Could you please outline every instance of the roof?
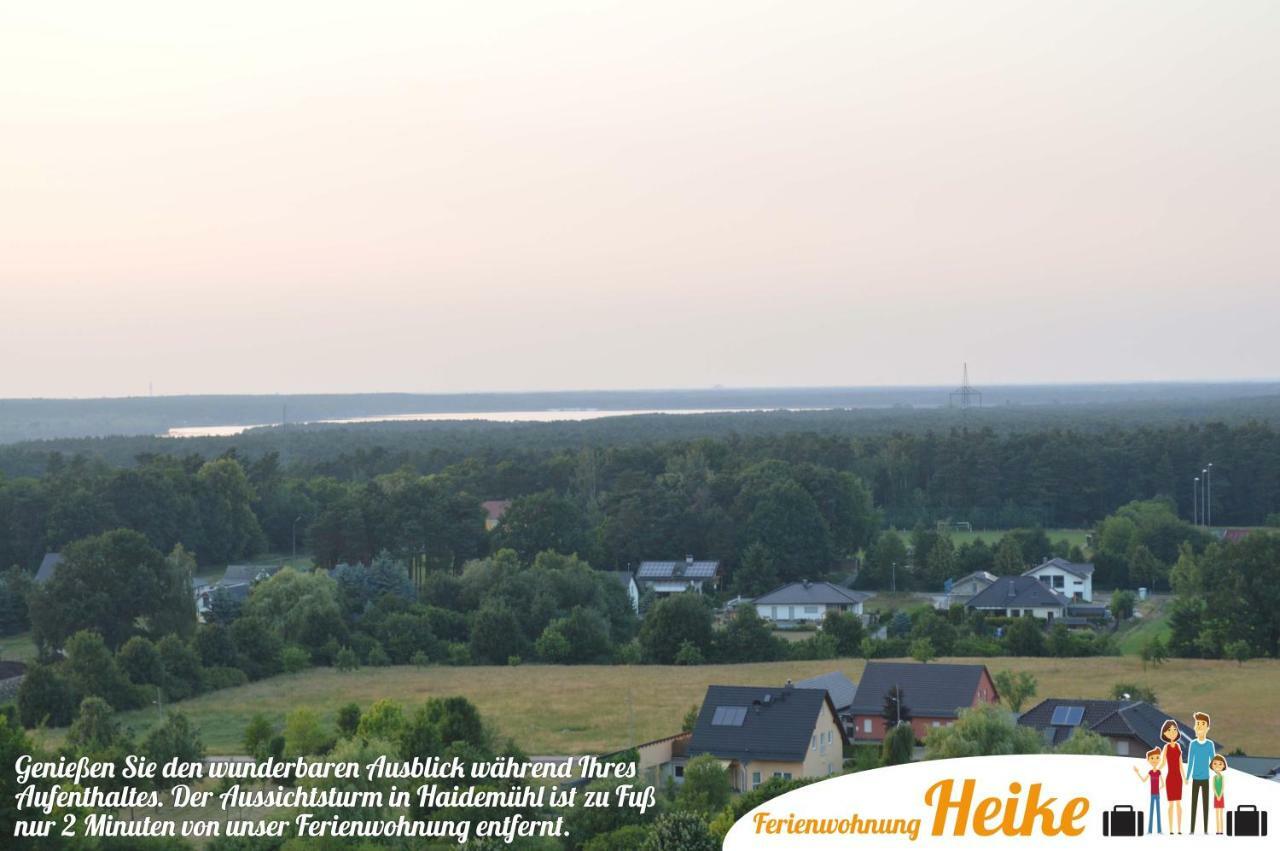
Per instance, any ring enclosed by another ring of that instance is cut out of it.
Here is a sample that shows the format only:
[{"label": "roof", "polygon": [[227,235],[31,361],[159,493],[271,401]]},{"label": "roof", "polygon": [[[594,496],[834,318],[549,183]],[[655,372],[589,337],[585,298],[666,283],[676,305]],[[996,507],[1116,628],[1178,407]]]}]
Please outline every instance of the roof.
[{"label": "roof", "polygon": [[683,561],[642,561],[636,574],[637,580],[653,580],[678,578],[693,579],[707,579],[715,577],[719,571],[720,561],[695,561],[689,558]]},{"label": "roof", "polygon": [[490,500],[484,501],[480,504],[486,512],[488,520],[494,522],[498,522],[511,504],[511,500]]},{"label": "roof", "polygon": [[866,665],[851,708],[855,715],[879,715],[882,710],[885,696],[895,685],[902,690],[903,702],[916,717],[948,718],[956,717],[958,710],[973,706],[980,681],[986,669],[986,665],[900,663],[870,661]]},{"label": "roof", "polygon": [[1238,770],[1256,777],[1265,778],[1274,778],[1280,775],[1280,756],[1268,757],[1238,756],[1226,755],[1229,768]]},{"label": "roof", "polygon": [[847,710],[853,703],[857,688],[857,684],[852,681],[844,674],[840,672],[830,672],[793,683],[796,689],[820,689],[825,690],[837,712]]},{"label": "roof", "polygon": [[1075,563],[1059,557],[1055,557],[1025,571],[1022,576],[1032,576],[1038,571],[1047,567],[1057,568],[1080,578],[1085,579],[1091,576],[1095,569],[1093,563]]},{"label": "roof", "polygon": [[231,599],[239,601],[247,600],[253,584],[246,581],[228,583],[224,581],[213,585],[200,588],[196,592],[197,596],[204,596],[210,602],[214,594],[220,590],[227,591]]},{"label": "roof", "polygon": [[756,605],[838,605],[859,604],[870,598],[871,594],[847,589],[828,582],[816,582],[802,581],[784,585],[759,597],[754,601]]},{"label": "roof", "polygon": [[1231,543],[1235,543],[1243,540],[1249,536],[1253,530],[1241,528],[1233,528],[1224,530],[1221,534],[1221,538],[1224,542]]},{"label": "roof", "polygon": [[952,586],[961,584],[971,580],[979,580],[987,582],[989,584],[996,581],[999,578],[994,574],[984,570],[980,570],[951,581]]},{"label": "roof", "polygon": [[688,750],[689,756],[709,754],[726,759],[746,760],[801,761],[805,758],[821,712],[825,709],[831,712],[844,745],[845,735],[826,690],[776,687],[725,686],[708,686]]},{"label": "roof", "polygon": [[[1017,721],[1020,725],[1033,727],[1042,731],[1048,744],[1056,746],[1070,738],[1078,728],[1085,728],[1104,736],[1136,738],[1149,749],[1161,745],[1160,730],[1170,715],[1153,704],[1141,701],[1049,698],[1043,701],[1022,715]],[[1061,707],[1078,707],[1084,710],[1080,719],[1075,725],[1053,724],[1055,710]],[[1194,737],[1193,729],[1178,721],[1184,745]]]},{"label": "roof", "polygon": [[1035,577],[1024,575],[1013,577],[999,577],[995,582],[969,599],[965,605],[970,608],[991,609],[1038,607],[1066,607],[1069,602],[1065,597],[1051,589]]},{"label": "roof", "polygon": [[33,580],[38,584],[43,584],[52,579],[57,567],[61,564],[64,559],[61,553],[54,552],[50,552],[45,554]]},{"label": "roof", "polygon": [[252,582],[264,575],[268,577],[272,576],[282,568],[277,565],[245,565],[229,565],[222,578],[221,583],[229,583]]}]

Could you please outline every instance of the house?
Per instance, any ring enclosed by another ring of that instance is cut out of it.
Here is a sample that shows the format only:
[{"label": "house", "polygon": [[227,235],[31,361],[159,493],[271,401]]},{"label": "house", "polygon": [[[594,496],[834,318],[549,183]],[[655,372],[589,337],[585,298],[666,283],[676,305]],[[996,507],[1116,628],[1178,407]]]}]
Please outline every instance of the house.
[{"label": "house", "polygon": [[1230,528],[1222,531],[1220,537],[1223,543],[1237,543],[1246,539],[1255,530],[1243,528]]},{"label": "house", "polygon": [[868,661],[850,710],[854,723],[854,740],[858,742],[878,742],[883,740],[888,725],[883,715],[886,695],[895,687],[900,690],[902,704],[909,711],[911,724],[918,740],[924,740],[930,729],[953,724],[961,710],[998,703],[999,696],[986,665],[897,663]]},{"label": "house", "polygon": [[51,580],[57,568],[63,562],[63,556],[57,552],[50,552],[45,554],[34,577],[34,583],[42,585]]},{"label": "house", "polygon": [[481,502],[481,504],[486,513],[485,522],[485,527],[486,531],[491,531],[496,527],[511,504],[511,500],[489,500]]},{"label": "house", "polygon": [[1033,577],[1041,581],[1048,587],[1073,601],[1093,602],[1092,582],[1095,566],[1091,563],[1074,563],[1061,558],[1052,558],[1024,572],[1023,576]]},{"label": "house", "polygon": [[[1033,727],[1041,733],[1047,745],[1056,747],[1069,739],[1080,729],[1090,730],[1109,740],[1119,756],[1141,756],[1151,749],[1162,745],[1160,730],[1170,715],[1156,706],[1143,701],[1121,700],[1066,699],[1049,698],[1019,716],[1019,725]],[[1194,736],[1194,730],[1179,721],[1184,750]]]},{"label": "house", "polygon": [[998,579],[995,575],[987,571],[976,571],[958,579],[948,580],[944,588],[944,594],[936,600],[936,608],[946,610],[955,605],[962,605],[974,596],[987,588]]},{"label": "house", "polygon": [[642,593],[651,592],[658,596],[665,596],[691,590],[701,593],[705,586],[714,589],[718,587],[720,578],[720,561],[697,561],[690,555],[683,561],[642,561],[635,575],[636,581]]},{"label": "house", "polygon": [[[674,735],[637,745],[627,750],[634,750],[636,755],[638,783],[644,786],[662,787],[668,778],[678,784],[683,783],[684,767],[687,762],[689,744],[692,734],[687,732],[683,732]],[[608,762],[624,755],[627,751],[620,751],[603,755],[599,759]]]},{"label": "house", "polygon": [[601,571],[607,576],[618,583],[625,591],[633,609],[638,614],[639,612],[639,603],[640,595],[639,588],[635,580],[635,576],[629,571]]},{"label": "house", "polygon": [[1241,771],[1245,773],[1262,779],[1280,782],[1280,757],[1228,756],[1229,768]]},{"label": "house", "polygon": [[800,689],[820,689],[826,692],[832,703],[848,737],[852,737],[853,725],[853,718],[851,710],[858,686],[841,672],[834,671],[794,683],[794,687]]},{"label": "house", "polygon": [[864,602],[871,597],[869,593],[854,591],[826,582],[810,582],[806,580],[782,586],[756,599],[754,603],[758,616],[779,626],[793,626],[801,624],[819,624],[829,611],[846,612],[862,616]]},{"label": "house", "polygon": [[844,749],[847,739],[830,698],[824,689],[800,689],[793,686],[773,687],[727,686],[712,685],[708,688],[688,748],[689,757],[709,754],[722,761],[728,771],[733,788],[740,792],[756,788],[771,777],[792,778],[828,776],[842,771]]},{"label": "house", "polygon": [[1070,601],[1060,593],[1051,589],[1038,578],[1023,575],[1014,577],[1000,577],[984,590],[973,597],[965,604],[966,608],[996,616],[1015,618],[1030,615],[1050,622],[1065,617]]},{"label": "house", "polygon": [[206,616],[211,609],[214,595],[220,590],[226,590],[233,600],[243,603],[247,599],[252,588],[252,583],[247,581],[237,582],[228,582],[224,580],[212,585],[201,585],[193,589],[198,619],[203,622]]},{"label": "house", "polygon": [[242,583],[251,583],[270,578],[283,568],[279,565],[254,565],[243,564],[228,566],[219,584],[228,585],[234,585]]}]

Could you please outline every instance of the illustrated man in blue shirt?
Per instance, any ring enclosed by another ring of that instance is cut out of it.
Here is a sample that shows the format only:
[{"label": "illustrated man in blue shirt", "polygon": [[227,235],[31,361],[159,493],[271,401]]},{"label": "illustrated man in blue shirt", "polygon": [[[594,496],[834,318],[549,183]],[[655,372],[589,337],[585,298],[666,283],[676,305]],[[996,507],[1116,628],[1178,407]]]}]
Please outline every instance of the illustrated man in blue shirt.
[{"label": "illustrated man in blue shirt", "polygon": [[1216,753],[1214,743],[1206,738],[1210,728],[1210,716],[1202,711],[1193,714],[1195,740],[1189,744],[1187,752],[1185,779],[1191,782],[1191,816],[1190,823],[1191,833],[1194,834],[1198,800],[1203,800],[1203,832],[1208,834],[1210,765]]}]

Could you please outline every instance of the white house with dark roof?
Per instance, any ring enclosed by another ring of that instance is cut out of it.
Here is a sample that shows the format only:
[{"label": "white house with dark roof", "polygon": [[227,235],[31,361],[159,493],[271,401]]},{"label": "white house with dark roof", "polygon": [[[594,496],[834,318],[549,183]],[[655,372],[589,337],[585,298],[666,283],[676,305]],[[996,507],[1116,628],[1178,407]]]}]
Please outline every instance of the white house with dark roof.
[{"label": "white house with dark roof", "polygon": [[863,605],[872,595],[865,592],[855,591],[827,582],[812,582],[805,580],[784,585],[756,599],[754,604],[759,617],[783,627],[805,624],[820,624],[828,612],[845,612],[863,616]]},{"label": "white house with dark roof", "polygon": [[1014,618],[1032,616],[1052,623],[1065,617],[1071,601],[1036,577],[1024,576],[1000,577],[984,590],[972,597],[964,606],[969,609],[983,612],[993,616]]},{"label": "white house with dark roof", "polygon": [[1091,563],[1074,563],[1061,558],[1052,558],[1024,572],[1023,576],[1033,577],[1045,584],[1049,588],[1071,600],[1087,602],[1092,602],[1093,598],[1092,580],[1095,566]]},{"label": "white house with dark roof", "polygon": [[690,555],[683,561],[642,561],[635,575],[635,580],[642,593],[650,592],[660,597],[692,590],[700,593],[705,589],[714,589],[718,587],[720,578],[720,562],[709,560],[697,561]]}]

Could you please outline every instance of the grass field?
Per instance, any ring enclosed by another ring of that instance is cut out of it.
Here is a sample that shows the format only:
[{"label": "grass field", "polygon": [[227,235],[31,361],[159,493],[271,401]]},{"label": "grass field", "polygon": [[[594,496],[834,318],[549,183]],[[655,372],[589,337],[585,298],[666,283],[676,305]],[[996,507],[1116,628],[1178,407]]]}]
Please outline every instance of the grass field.
[{"label": "grass field", "polygon": [[[775,685],[837,669],[858,681],[865,663],[859,659],[688,667],[634,666],[405,667],[367,668],[346,674],[324,667],[208,694],[176,705],[196,722],[211,754],[241,753],[240,737],[251,715],[260,711],[278,723],[296,706],[317,707],[331,725],[338,707],[352,700],[366,708],[381,697],[414,704],[433,696],[464,695],[477,704],[488,722],[531,754],[566,754],[608,751],[678,732],[686,710],[703,699],[708,684]],[[1146,671],[1134,656],[1078,659],[1011,658],[945,661],[986,662],[992,670],[1030,671],[1038,679],[1038,697],[1106,697],[1116,682],[1134,682],[1154,688],[1162,707],[1181,718],[1203,709],[1214,715],[1214,735],[1229,746],[1261,755],[1280,755],[1280,660],[1257,660],[1240,667],[1232,661],[1174,660]],[[123,719],[139,736],[155,722],[158,713],[153,709],[124,713]],[[52,730],[43,734],[48,743],[58,742],[66,731]]]},{"label": "grass field", "polygon": [[[990,545],[995,545],[1003,536],[1007,530],[975,530],[971,532],[956,531],[949,533],[951,540],[957,547],[980,538]],[[1087,542],[1087,537],[1092,530],[1068,528],[1064,529],[1045,529],[1050,542],[1056,542],[1065,538],[1072,545],[1077,545],[1085,549]]]},{"label": "grass field", "polygon": [[30,631],[17,635],[0,637],[0,660],[31,662],[36,658],[36,649]]}]

